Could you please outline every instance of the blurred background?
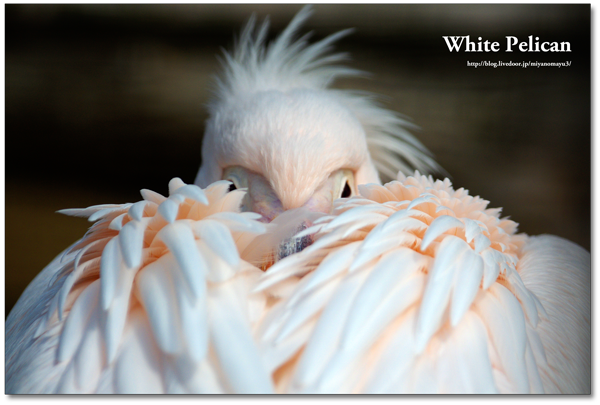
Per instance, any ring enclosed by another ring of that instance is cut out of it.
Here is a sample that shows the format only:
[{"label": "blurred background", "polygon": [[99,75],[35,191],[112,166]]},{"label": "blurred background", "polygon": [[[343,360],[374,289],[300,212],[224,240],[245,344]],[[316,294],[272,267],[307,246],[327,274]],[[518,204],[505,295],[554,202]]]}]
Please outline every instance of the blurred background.
[{"label": "blurred background", "polygon": [[[301,6],[297,5],[5,5],[5,193],[5,286],[6,316],[26,286],[47,263],[86,232],[89,222],[56,214],[56,209],[140,201],[139,190],[145,187],[166,195],[168,181],[176,175],[191,184],[199,167],[202,136],[213,75],[220,69],[216,56],[224,48],[231,49],[233,38],[253,11],[260,19],[270,14],[272,36],[284,28]],[[590,160],[591,152],[590,5],[318,5],[306,28],[313,31],[317,40],[340,29],[355,27],[356,32],[339,43],[336,49],[352,53],[350,66],[373,73],[370,79],[343,79],[334,86],[378,92],[384,105],[409,117],[420,129],[414,132],[452,177],[453,184],[491,201],[490,207],[503,207],[503,213],[520,224],[520,231],[530,234],[557,234],[590,249]],[[516,36],[524,42],[530,34],[544,41],[570,41],[572,53],[504,53],[506,35]],[[449,53],[442,35],[466,35],[501,42],[501,53]],[[466,67],[466,61],[572,61],[569,68]]]}]

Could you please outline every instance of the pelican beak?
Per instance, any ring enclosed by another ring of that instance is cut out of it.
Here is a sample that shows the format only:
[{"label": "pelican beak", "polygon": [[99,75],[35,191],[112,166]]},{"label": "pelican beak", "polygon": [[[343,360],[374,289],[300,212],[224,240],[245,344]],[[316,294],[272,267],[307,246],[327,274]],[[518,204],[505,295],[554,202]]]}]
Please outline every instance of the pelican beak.
[{"label": "pelican beak", "polygon": [[242,202],[241,210],[255,212],[261,215],[260,221],[267,223],[274,223],[277,227],[276,232],[281,241],[273,258],[276,261],[303,250],[314,242],[314,235],[305,235],[299,238],[293,236],[312,226],[314,220],[319,217],[328,214],[332,211],[334,200],[341,197],[348,197],[355,193],[354,176],[353,171],[346,169],[341,169],[334,172],[319,186],[307,200],[298,203],[295,207],[284,206],[277,193],[266,178],[260,174],[251,171],[239,166],[234,166],[225,170],[223,178],[233,182],[236,188],[246,189],[246,194]]},{"label": "pelican beak", "polygon": [[[292,254],[300,252],[310,245],[314,242],[314,238],[313,234],[309,235],[305,235],[299,238],[293,236],[282,241],[278,248],[277,253],[276,261],[281,260],[286,257]],[[310,227],[313,223],[309,221],[302,221],[304,222],[295,229],[294,235],[295,235]]]}]

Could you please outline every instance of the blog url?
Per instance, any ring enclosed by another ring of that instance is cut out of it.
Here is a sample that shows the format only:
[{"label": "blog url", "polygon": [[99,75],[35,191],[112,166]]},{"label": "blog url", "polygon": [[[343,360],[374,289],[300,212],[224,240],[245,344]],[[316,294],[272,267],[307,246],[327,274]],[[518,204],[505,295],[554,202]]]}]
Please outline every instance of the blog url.
[{"label": "blog url", "polygon": [[536,62],[529,61],[515,62],[511,61],[507,62],[500,61],[496,62],[488,61],[475,62],[467,61],[467,66],[476,68],[481,67],[491,67],[495,68],[502,67],[517,67],[526,68],[533,67],[537,68],[544,67],[558,67],[558,68],[571,66],[571,61],[559,62]]}]

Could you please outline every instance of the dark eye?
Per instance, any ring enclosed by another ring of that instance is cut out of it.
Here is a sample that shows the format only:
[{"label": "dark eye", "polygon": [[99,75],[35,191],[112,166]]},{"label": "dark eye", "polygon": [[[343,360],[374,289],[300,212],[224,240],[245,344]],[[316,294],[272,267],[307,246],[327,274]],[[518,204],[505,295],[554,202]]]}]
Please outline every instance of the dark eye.
[{"label": "dark eye", "polygon": [[237,188],[233,182],[232,182],[229,187],[228,192],[230,192],[236,190]]},{"label": "dark eye", "polygon": [[347,181],[346,182],[343,191],[342,190],[341,198],[347,198],[351,196],[351,190]]}]

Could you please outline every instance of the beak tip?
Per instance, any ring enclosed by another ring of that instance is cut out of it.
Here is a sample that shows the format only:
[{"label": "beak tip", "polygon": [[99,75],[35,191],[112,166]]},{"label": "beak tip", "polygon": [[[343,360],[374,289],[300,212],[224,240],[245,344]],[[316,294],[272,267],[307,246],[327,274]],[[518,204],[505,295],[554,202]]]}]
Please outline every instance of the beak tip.
[{"label": "beak tip", "polygon": [[[313,243],[314,239],[313,235],[307,235],[300,238],[291,237],[282,241],[279,247],[277,254],[277,261],[281,260],[286,257],[296,253],[300,252]],[[308,228],[312,225],[307,221],[305,221],[297,228],[295,234],[296,234]]]}]

